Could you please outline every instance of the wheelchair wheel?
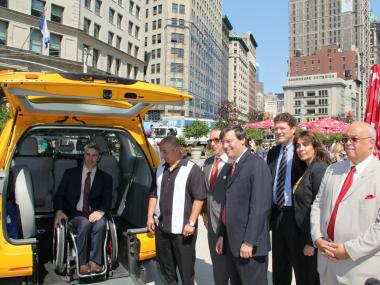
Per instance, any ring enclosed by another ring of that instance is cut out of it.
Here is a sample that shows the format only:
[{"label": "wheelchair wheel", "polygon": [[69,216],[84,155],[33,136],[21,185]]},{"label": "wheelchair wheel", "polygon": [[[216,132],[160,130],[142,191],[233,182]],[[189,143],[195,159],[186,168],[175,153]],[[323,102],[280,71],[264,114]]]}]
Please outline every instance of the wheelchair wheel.
[{"label": "wheelchair wheel", "polygon": [[110,256],[110,264],[112,269],[115,269],[118,265],[118,242],[117,235],[116,226],[113,219],[111,215],[108,216],[108,221],[110,234],[109,238],[107,242],[108,251]]},{"label": "wheelchair wheel", "polygon": [[54,269],[57,273],[61,274],[64,273],[65,269],[64,258],[65,260],[65,255],[66,233],[66,225],[63,223],[61,227],[57,228],[54,229],[53,246],[53,263]]}]

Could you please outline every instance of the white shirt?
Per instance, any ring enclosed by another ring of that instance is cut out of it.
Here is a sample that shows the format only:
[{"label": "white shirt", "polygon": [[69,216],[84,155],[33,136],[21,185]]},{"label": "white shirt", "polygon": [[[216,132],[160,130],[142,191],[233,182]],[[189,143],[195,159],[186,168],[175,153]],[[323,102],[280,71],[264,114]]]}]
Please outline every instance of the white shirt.
[{"label": "white shirt", "polygon": [[243,151],[241,155],[234,161],[237,165],[238,163],[241,158],[245,153],[248,149],[247,147],[245,150],[246,151]]},{"label": "white shirt", "polygon": [[[226,163],[230,163],[230,161],[228,157],[224,152],[220,157],[219,155],[220,161],[218,165],[218,170],[217,175],[219,175],[221,171],[221,170]],[[213,167],[214,167],[216,160],[216,158],[219,156],[215,156],[214,162],[211,168],[211,170],[209,174],[208,181],[210,181]]]},{"label": "white shirt", "polygon": [[[80,198],[77,204],[76,208],[78,211],[82,211],[83,209],[83,203],[84,189],[85,181],[87,177],[87,174],[89,171],[86,166],[87,165],[83,164],[82,172],[81,189],[81,193]],[[97,168],[94,168],[91,172],[90,176],[91,180],[91,184],[90,185],[92,186]]]}]

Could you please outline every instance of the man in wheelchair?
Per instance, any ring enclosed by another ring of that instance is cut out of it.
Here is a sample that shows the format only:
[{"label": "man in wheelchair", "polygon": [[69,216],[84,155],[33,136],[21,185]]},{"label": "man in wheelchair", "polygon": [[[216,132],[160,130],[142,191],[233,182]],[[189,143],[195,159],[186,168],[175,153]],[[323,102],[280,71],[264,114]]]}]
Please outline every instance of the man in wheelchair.
[{"label": "man in wheelchair", "polygon": [[77,236],[77,244],[79,268],[79,274],[84,275],[94,273],[98,273],[102,271],[102,249],[106,231],[106,221],[105,216],[111,207],[112,197],[112,177],[103,171],[97,168],[97,164],[100,159],[100,148],[94,143],[89,143],[84,148],[84,162],[81,166],[66,170],[54,198],[54,207],[55,213],[54,226],[57,228],[61,226],[62,220],[68,221],[75,227]]}]

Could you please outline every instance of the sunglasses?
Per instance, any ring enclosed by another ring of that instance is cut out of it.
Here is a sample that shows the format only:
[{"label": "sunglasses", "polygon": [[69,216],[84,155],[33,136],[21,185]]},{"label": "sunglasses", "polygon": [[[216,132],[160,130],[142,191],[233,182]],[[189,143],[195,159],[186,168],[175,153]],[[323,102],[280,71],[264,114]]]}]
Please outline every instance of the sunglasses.
[{"label": "sunglasses", "polygon": [[361,140],[368,139],[372,137],[363,137],[365,138],[357,137],[343,136],[341,139],[341,140],[345,145],[349,140],[352,143],[356,144],[357,143]]},{"label": "sunglasses", "polygon": [[209,138],[208,143],[214,142],[215,143],[219,143],[220,141],[220,139],[218,138],[212,138],[214,139],[210,139]]}]

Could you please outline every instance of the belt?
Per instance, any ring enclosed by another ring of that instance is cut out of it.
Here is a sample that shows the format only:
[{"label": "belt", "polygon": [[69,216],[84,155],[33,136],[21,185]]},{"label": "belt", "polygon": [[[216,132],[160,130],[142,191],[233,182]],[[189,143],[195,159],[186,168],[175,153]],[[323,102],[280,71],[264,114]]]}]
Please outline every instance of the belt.
[{"label": "belt", "polygon": [[273,205],[275,210],[280,211],[285,211],[283,212],[287,211],[285,212],[289,211],[293,211],[294,207],[292,206],[283,206],[279,207],[278,205],[274,204]]}]

